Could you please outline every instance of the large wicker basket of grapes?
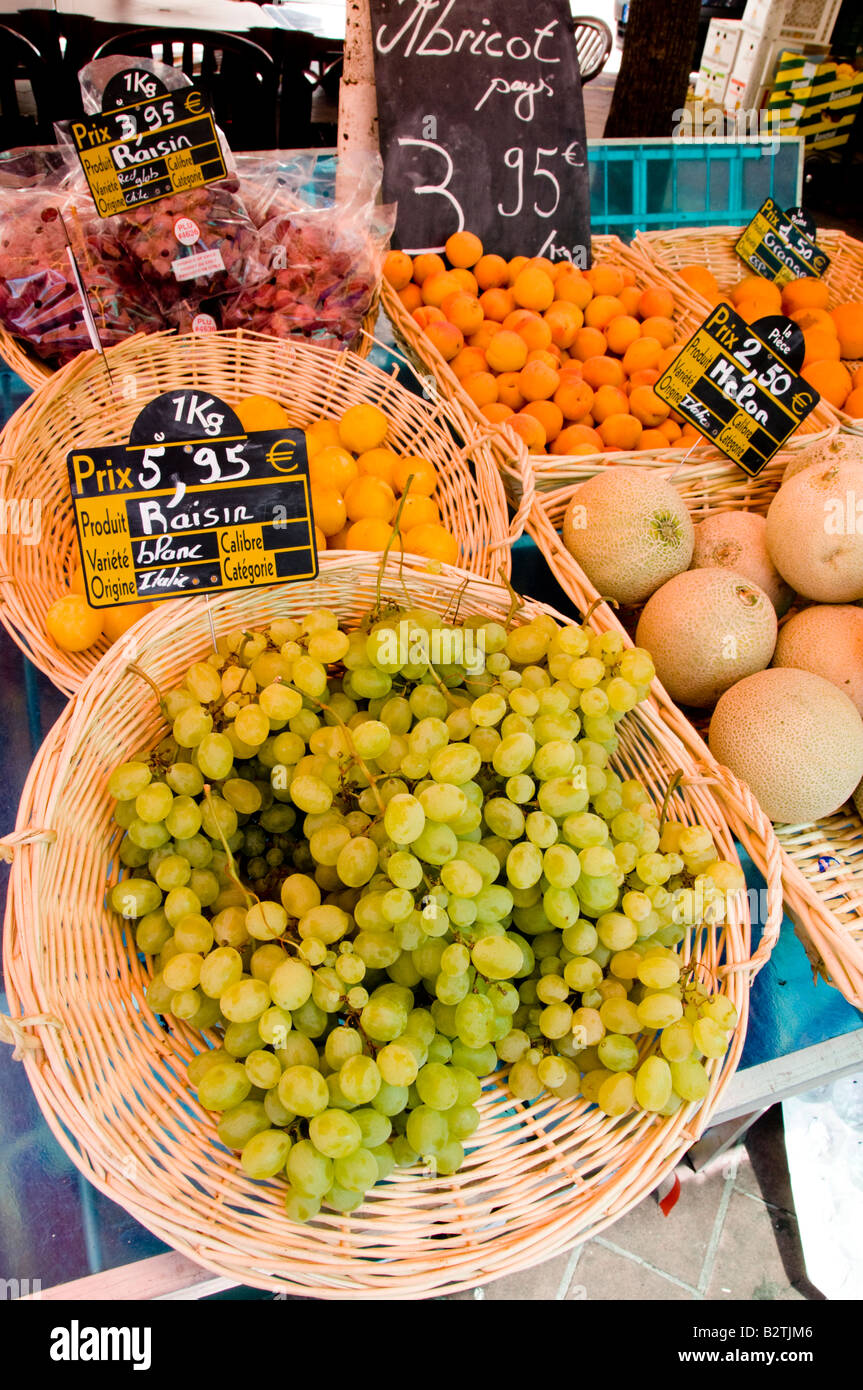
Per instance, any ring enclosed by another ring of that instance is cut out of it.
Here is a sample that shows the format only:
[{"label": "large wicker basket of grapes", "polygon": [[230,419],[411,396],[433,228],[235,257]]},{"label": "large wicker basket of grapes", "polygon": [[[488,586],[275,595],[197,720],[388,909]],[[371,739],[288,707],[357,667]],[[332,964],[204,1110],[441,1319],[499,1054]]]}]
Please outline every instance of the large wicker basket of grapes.
[{"label": "large wicker basket of grapes", "polygon": [[309,1297],[419,1298],[462,1290],[561,1253],[616,1220],[662,1181],[709,1121],[738,1062],[746,1026],[750,983],[775,943],[782,908],[777,851],[768,856],[770,912],[756,950],[736,847],[707,775],[664,724],[650,693],[651,661],[618,639],[458,569],[348,555],[331,561],[316,581],[180,601],[167,626],[154,611],[105,657],[66,709],[36,758],[5,853],[12,860],[3,948],[12,1030],[41,1108],[58,1140],[88,1179],[163,1239],[199,1263],[244,1284]]}]

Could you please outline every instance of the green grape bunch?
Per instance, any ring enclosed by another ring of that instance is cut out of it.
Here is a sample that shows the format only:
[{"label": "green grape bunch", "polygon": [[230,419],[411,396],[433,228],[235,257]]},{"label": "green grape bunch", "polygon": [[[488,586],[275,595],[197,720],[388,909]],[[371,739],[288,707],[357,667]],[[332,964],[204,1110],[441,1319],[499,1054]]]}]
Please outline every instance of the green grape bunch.
[{"label": "green grape bunch", "polygon": [[[724,921],[730,896],[744,888],[740,867],[720,859],[707,828],[663,821],[641,782],[614,771],[618,724],[646,697],[655,670],[646,651],[625,648],[621,637],[541,616],[513,628],[479,615],[453,625],[423,608],[390,608],[347,630],[329,610],[229,634],[160,701],[170,730],[156,747],[116,768],[109,779],[125,874],[110,892],[111,907],[134,928],[136,948],[153,964],[147,995],[152,1011],[207,1035],[187,1071],[202,1108],[218,1117],[217,1136],[254,1180],[286,1177],[286,1212],[297,1221],[310,1221],[323,1206],[347,1214],[395,1167],[420,1165],[440,1176],[458,1172],[479,1124],[482,1082],[495,1071],[525,1105],[546,1092],[562,1101],[581,1096],[611,1118],[641,1110],[665,1117],[708,1094],[710,1060],[723,1057],[738,1021],[733,1003],[689,970],[679,948],[693,933]],[[433,642],[392,642],[395,631],[470,637],[448,653],[484,651],[485,667],[432,663]]]}]

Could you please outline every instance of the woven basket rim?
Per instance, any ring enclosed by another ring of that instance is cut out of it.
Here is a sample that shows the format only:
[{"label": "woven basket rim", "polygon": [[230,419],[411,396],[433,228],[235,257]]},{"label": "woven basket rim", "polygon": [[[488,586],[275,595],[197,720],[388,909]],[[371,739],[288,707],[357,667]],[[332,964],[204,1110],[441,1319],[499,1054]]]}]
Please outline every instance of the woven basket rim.
[{"label": "woven basket rim", "polygon": [[[154,738],[158,716],[136,713],[135,702],[119,694],[127,657],[115,650],[91,673],[39,750],[22,797],[16,832],[1,847],[13,856],[3,950],[11,1009],[18,1015],[56,1014],[76,1035],[70,1052],[63,1031],[46,1024],[33,1025],[44,1055],[26,1052],[23,1058],[39,1104],[64,1149],[87,1178],[168,1243],[215,1272],[255,1286],[321,1297],[420,1297],[463,1289],[558,1253],[611,1223],[655,1187],[706,1125],[739,1060],[748,1009],[749,978],[766,960],[779,932],[775,909],[753,953],[744,903],[726,930],[698,933],[704,968],[721,974],[741,1016],[727,1058],[711,1066],[711,1091],[701,1106],[688,1105],[669,1119],[609,1121],[575,1102],[522,1104],[491,1083],[484,1097],[480,1147],[455,1179],[432,1179],[406,1174],[380,1185],[369,1203],[346,1220],[333,1216],[298,1229],[280,1215],[270,1192],[244,1178],[235,1158],[219,1153],[207,1120],[204,1148],[194,1151],[192,1174],[170,1170],[171,1203],[164,1200],[167,1131],[188,1133],[196,1104],[165,1106],[152,1120],[153,1089],[170,1068],[157,1044],[179,1060],[193,1053],[184,1024],[167,1039],[140,998],[142,967],[125,949],[103,908],[106,846],[96,844],[110,811],[102,769],[128,754],[146,720]],[[652,785],[675,764],[687,773],[673,811],[711,826],[720,852],[736,859],[735,845],[715,788],[722,775],[697,765],[650,698],[625,729],[625,761]],[[159,680],[179,671],[209,644],[204,602],[185,598],[167,634],[151,614],[136,633],[136,660]],[[469,609],[503,615],[510,607],[510,592],[467,572],[446,567],[434,575],[410,557],[403,563],[416,598],[445,612],[460,593]],[[303,586],[316,603],[343,595],[343,612],[352,612],[378,579],[379,567],[370,557],[347,554],[331,560],[320,582]],[[217,630],[226,630],[251,611],[237,592],[216,597],[212,610]],[[65,887],[93,905],[86,937],[69,927],[85,900],[67,903],[47,886],[57,868]],[[258,612],[287,611],[286,591],[256,590]],[[122,1031],[115,1001],[133,991],[137,1031]],[[389,561],[382,587],[397,600],[403,595],[397,562]],[[132,1097],[114,1080],[136,1066]],[[86,861],[65,877],[72,843]],[[131,1178],[123,1167],[133,1142],[140,1161]],[[206,1191],[218,1157],[220,1198]],[[528,600],[520,617],[555,610]],[[282,1255],[258,1232],[264,1219]],[[93,993],[80,952],[95,969]],[[110,1077],[95,1077],[96,1066],[107,1067],[110,1051]],[[76,796],[77,778],[87,782],[86,798]],[[259,1204],[254,1224],[248,1210],[253,1198]],[[578,1155],[567,1146],[577,1130]]]},{"label": "woven basket rim", "polygon": [[118,435],[118,419],[129,424],[146,397],[185,383],[203,384],[232,400],[261,389],[281,400],[293,417],[303,424],[320,415],[336,416],[353,399],[375,400],[389,412],[395,442],[404,452],[426,453],[439,469],[437,496],[445,525],[457,539],[465,567],[489,574],[511,573],[511,544],[524,527],[526,505],[510,525],[501,474],[508,452],[493,429],[477,430],[444,400],[427,401],[398,382],[395,375],[352,353],[340,353],[298,340],[279,340],[242,330],[225,330],[209,335],[144,334],[106,353],[107,367],[95,353],[81,355],[58,372],[15,411],[0,435],[0,457],[12,462],[0,470],[0,500],[27,503],[40,499],[43,541],[34,547],[18,534],[0,534],[0,620],[20,649],[66,693],[73,692],[104,649],[104,640],[91,653],[62,654],[44,632],[43,617],[50,603],[67,591],[65,557],[76,553],[72,508],[65,473],[64,451],[74,444],[114,442]]}]

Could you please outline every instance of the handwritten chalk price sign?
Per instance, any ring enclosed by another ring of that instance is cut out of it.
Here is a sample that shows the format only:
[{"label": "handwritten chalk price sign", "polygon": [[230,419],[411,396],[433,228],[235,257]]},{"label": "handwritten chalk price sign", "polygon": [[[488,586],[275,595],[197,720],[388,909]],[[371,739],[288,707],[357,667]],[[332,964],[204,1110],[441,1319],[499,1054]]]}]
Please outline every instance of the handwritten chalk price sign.
[{"label": "handwritten chalk price sign", "polygon": [[583,99],[569,0],[370,0],[385,199],[398,202],[397,243],[407,253],[442,249],[450,234],[466,229],[478,234],[487,249],[508,258],[520,254],[570,260],[583,268],[590,264],[589,189]]},{"label": "handwritten chalk price sign", "polygon": [[817,247],[815,239],[816,230],[814,222],[804,210],[796,208],[784,213],[772,199],[767,198],[737,243],[735,249],[744,261],[758,274],[782,287],[795,279],[806,277],[822,277],[830,264],[830,258]]},{"label": "handwritten chalk price sign", "polygon": [[819,402],[820,396],[795,370],[803,361],[803,334],[792,321],[776,315],[748,324],[727,304],[721,303],[706,319],[655,384],[655,392],[751,476],[756,476]]},{"label": "handwritten chalk price sign", "polygon": [[184,192],[225,178],[226,169],[213,118],[200,91],[192,87],[169,92],[149,73],[131,69],[114,77],[106,89],[102,112],[70,122],[70,131],[89,187],[100,215],[105,218],[178,192]]},{"label": "handwritten chalk price sign", "polygon": [[318,573],[304,431],[293,428],[246,433],[231,407],[203,391],[181,390],[161,395],[148,404],[133,423],[129,443],[91,449],[83,446],[68,453],[67,464],[88,602],[96,608],[312,578]]}]

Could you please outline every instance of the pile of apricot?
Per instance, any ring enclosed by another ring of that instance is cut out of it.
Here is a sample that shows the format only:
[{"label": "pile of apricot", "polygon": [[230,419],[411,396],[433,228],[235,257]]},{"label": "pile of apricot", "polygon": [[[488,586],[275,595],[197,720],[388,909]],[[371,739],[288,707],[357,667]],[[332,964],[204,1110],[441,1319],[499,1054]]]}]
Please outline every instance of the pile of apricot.
[{"label": "pile of apricot", "polygon": [[445,256],[429,252],[412,258],[399,250],[388,253],[383,273],[405,308],[451,368],[463,390],[490,422],[509,425],[523,438],[530,452],[564,455],[687,447],[701,437],[692,426],[676,419],[652,387],[683,346],[674,319],[676,305],[672,291],[661,287],[639,288],[634,271],[600,260],[584,272],[571,263],[519,256],[509,260],[485,252],[479,237],[462,231],[446,241]]}]

